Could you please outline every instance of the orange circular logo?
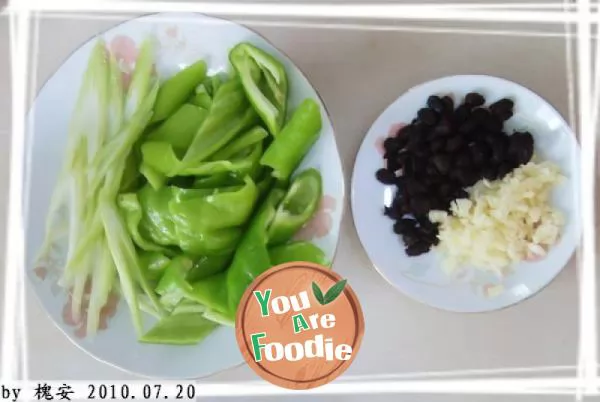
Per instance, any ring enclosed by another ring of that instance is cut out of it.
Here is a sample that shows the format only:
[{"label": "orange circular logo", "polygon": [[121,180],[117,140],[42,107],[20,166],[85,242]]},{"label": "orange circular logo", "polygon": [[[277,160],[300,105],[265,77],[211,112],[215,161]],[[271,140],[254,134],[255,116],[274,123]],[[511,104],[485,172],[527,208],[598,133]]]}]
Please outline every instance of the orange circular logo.
[{"label": "orange circular logo", "polygon": [[254,371],[264,379],[278,386],[293,389],[311,389],[331,382],[349,367],[359,349],[364,332],[364,319],[358,299],[348,283],[337,274],[325,267],[315,264],[303,262],[294,262],[280,265],[270,269],[257,278],[245,292],[237,312],[236,323],[236,338],[245,360]]}]

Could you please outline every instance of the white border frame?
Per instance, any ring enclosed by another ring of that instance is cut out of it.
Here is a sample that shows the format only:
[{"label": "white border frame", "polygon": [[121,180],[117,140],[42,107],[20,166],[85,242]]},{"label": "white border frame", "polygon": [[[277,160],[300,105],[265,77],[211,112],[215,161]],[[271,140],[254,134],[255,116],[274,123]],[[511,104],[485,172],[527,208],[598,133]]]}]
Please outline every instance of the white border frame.
[{"label": "white border frame", "polygon": [[[376,4],[370,5],[278,3],[237,3],[117,2],[107,2],[68,0],[21,0],[9,2],[8,10],[11,20],[11,49],[13,76],[13,122],[6,258],[6,289],[4,293],[4,312],[2,356],[0,379],[4,382],[27,378],[26,357],[24,310],[24,286],[23,175],[25,121],[30,34],[31,11],[86,12],[197,12],[234,17],[294,17],[313,21],[322,18],[386,21],[391,20],[477,21],[482,22],[531,22],[553,24],[577,24],[577,100],[579,108],[578,122],[582,155],[581,162],[582,184],[581,211],[588,218],[584,220],[582,250],[578,255],[578,266],[580,285],[580,335],[577,376],[573,378],[556,378],[509,380],[383,381],[342,381],[304,392],[302,394],[383,393],[392,392],[427,393],[552,394],[597,395],[599,389],[597,345],[594,204],[596,134],[600,89],[600,45],[597,43],[595,67],[592,71],[591,26],[599,24],[598,5],[586,0],[561,4],[420,4],[404,5]],[[287,390],[262,382],[236,383],[234,388],[229,384],[213,384],[202,382],[203,395],[238,396],[287,394]]]}]

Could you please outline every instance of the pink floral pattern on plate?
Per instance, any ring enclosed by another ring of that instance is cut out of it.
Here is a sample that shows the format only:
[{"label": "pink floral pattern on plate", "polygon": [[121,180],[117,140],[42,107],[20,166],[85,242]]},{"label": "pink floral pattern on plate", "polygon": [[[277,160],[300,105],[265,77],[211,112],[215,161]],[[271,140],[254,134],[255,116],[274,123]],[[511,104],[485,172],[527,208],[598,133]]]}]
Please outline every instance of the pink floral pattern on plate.
[{"label": "pink floral pattern on plate", "polygon": [[134,40],[126,35],[120,35],[113,38],[108,45],[108,50],[115,58],[122,72],[123,85],[126,90],[129,86],[131,77],[137,58],[139,54],[139,50]]},{"label": "pink floral pattern on plate", "polygon": [[[88,281],[85,287],[81,314],[77,321],[72,315],[72,295],[69,293],[68,299],[63,308],[62,318],[66,325],[75,327],[74,333],[77,338],[85,338],[87,335],[87,316],[89,304],[89,298],[91,290],[91,282]],[[107,302],[100,311],[99,320],[99,330],[104,330],[108,328],[108,322],[116,313],[118,304],[120,299],[117,293],[112,292],[109,296]]]},{"label": "pink floral pattern on plate", "polygon": [[324,237],[330,232],[333,223],[333,219],[331,215],[336,209],[336,199],[329,195],[324,195],[321,200],[318,208],[314,216],[294,237],[297,240],[301,240],[308,241]]}]

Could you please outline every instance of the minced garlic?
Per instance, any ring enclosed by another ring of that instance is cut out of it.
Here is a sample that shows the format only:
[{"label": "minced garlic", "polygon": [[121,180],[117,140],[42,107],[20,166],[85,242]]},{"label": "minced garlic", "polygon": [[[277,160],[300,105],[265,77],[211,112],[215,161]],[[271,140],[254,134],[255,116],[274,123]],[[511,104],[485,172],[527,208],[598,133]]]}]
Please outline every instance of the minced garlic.
[{"label": "minced garlic", "polygon": [[549,162],[530,162],[512,171],[501,180],[493,181],[481,180],[469,190],[470,198],[455,200],[451,206],[451,214],[441,211],[430,211],[429,216],[432,222],[440,223],[439,236],[440,242],[436,249],[442,254],[444,270],[451,275],[457,268],[467,266],[487,271],[502,273],[504,268],[521,261],[543,257],[551,245],[555,244],[559,237],[564,221],[563,215],[549,204],[552,187],[563,179],[557,166]]}]

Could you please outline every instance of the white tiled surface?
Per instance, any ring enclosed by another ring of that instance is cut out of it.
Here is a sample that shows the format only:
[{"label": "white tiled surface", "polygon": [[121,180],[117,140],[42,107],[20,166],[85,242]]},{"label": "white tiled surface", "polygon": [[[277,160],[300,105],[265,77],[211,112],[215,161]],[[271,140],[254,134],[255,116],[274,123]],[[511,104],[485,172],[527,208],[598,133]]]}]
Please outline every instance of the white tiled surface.
[{"label": "white tiled surface", "polygon": [[[523,37],[336,30],[267,28],[259,26],[258,31],[289,55],[306,74],[322,96],[333,119],[347,182],[352,170],[354,158],[364,134],[378,114],[395,98],[413,85],[439,76],[463,73],[481,73],[505,77],[531,88],[556,106],[564,116],[568,117],[565,51],[565,39]],[[357,238],[347,205],[339,251],[334,268],[350,281],[361,300],[366,320],[366,332],[362,348],[348,374],[408,373],[413,372],[575,364],[577,340],[577,291],[575,266],[572,262],[550,286],[534,297],[514,307],[490,314],[462,315],[438,311],[414,302],[393,290],[372,268]],[[28,294],[29,352],[31,378],[40,379],[73,379],[121,380],[137,378],[96,361],[73,345],[49,320],[34,297]],[[118,21],[55,19],[41,21],[38,83],[43,83],[78,44]],[[391,399],[381,396],[368,400],[429,401],[503,401],[509,399],[497,398],[395,397]],[[247,367],[240,367],[208,379],[212,381],[233,381],[257,378]],[[555,398],[510,398],[511,401],[560,401],[573,399]],[[337,398],[325,399],[318,397],[318,401],[359,400],[363,399]],[[0,52],[5,38],[3,34],[0,38]],[[0,172],[3,176],[7,170],[2,164]],[[8,160],[0,157],[0,165]],[[4,142],[0,148],[5,153]]]}]

